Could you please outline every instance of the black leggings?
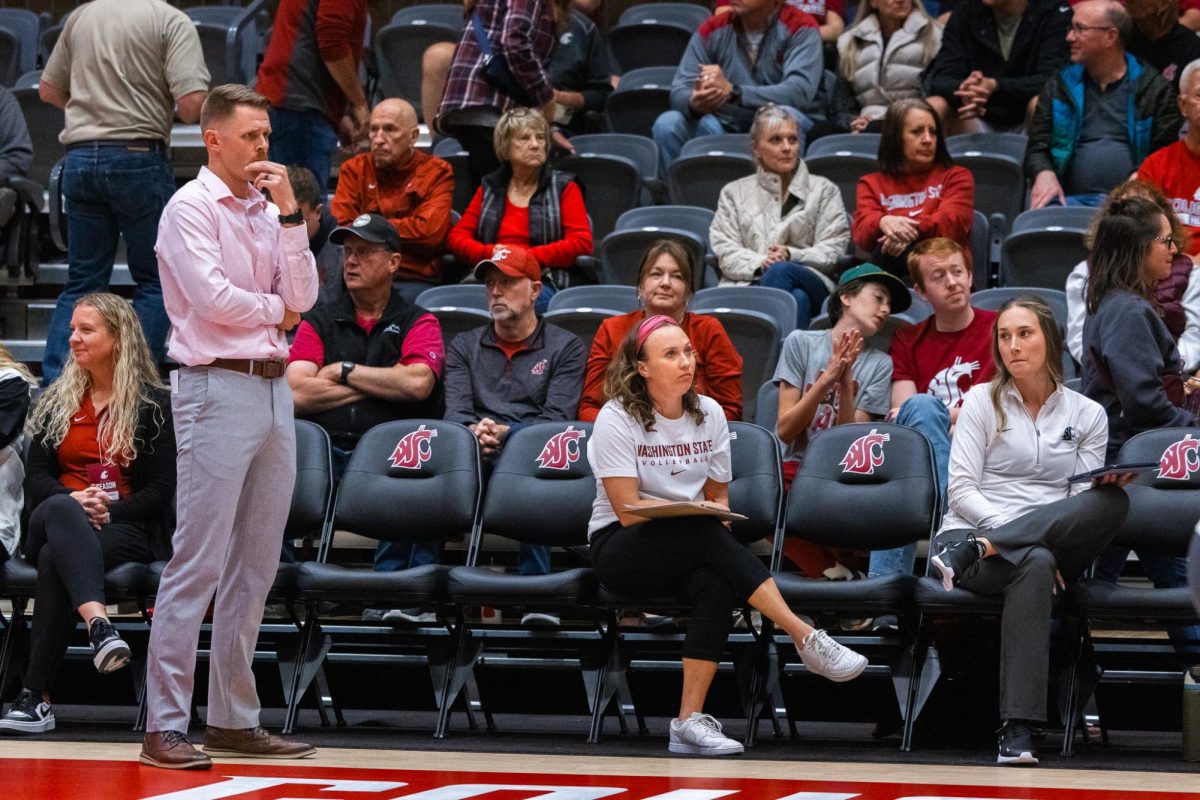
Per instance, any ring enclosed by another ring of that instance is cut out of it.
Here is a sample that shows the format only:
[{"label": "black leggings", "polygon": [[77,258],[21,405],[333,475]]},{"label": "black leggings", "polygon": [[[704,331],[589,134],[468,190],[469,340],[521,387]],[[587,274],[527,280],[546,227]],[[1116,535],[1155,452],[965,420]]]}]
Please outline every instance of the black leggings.
[{"label": "black leggings", "polygon": [[41,503],[31,515],[25,553],[27,560],[37,565],[38,573],[29,667],[25,679],[25,686],[35,692],[51,691],[75,622],[75,609],[87,602],[105,602],[104,583],[106,570],[126,562],[149,563],[153,558],[145,528],[138,522],[117,522],[103,525],[98,532],[92,527],[82,506],[66,494],[52,496]]},{"label": "black leggings", "polygon": [[733,610],[747,600],[771,575],[766,567],[715,518],[699,516],[654,520],[626,527],[614,523],[592,534],[590,551],[593,565],[601,584],[612,591],[635,600],[672,596],[691,605],[690,618],[682,651],[683,657],[719,662],[731,627]]}]

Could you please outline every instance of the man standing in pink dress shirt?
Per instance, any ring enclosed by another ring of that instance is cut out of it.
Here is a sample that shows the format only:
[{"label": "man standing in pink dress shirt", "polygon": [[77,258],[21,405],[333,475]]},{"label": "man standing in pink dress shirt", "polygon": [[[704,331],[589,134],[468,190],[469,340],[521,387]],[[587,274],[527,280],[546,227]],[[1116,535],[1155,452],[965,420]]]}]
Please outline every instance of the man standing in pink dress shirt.
[{"label": "man standing in pink dress shirt", "polygon": [[[268,161],[269,101],[242,85],[223,85],[212,90],[202,108],[200,122],[209,164],[172,198],[163,212],[156,245],[166,309],[172,323],[168,352],[183,367],[171,374],[172,405],[178,450],[177,527],[173,538],[174,554],[162,576],[150,640],[147,685],[148,718],[140,762],[168,769],[205,769],[213,765],[208,755],[296,759],[316,752],[311,746],[271,736],[259,724],[260,707],[251,666],[266,598],[274,578],[295,478],[296,463],[292,396],[283,371],[289,346],[284,335],[317,300],[318,282],[305,227],[284,167]],[[205,754],[187,740],[199,631],[211,600],[213,614]]]}]

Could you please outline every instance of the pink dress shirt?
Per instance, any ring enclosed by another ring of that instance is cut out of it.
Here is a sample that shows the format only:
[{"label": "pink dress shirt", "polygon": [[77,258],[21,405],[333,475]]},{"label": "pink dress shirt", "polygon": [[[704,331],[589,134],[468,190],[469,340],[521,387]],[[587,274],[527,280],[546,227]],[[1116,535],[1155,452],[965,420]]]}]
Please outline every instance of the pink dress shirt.
[{"label": "pink dress shirt", "polygon": [[275,327],[282,321],[286,307],[299,312],[310,310],[317,298],[318,279],[304,224],[285,229],[278,221],[279,209],[251,186],[248,198],[239,200],[215,174],[203,166],[197,178],[176,192],[162,212],[156,245],[164,303],[172,324],[167,353],[180,364],[198,367],[219,358],[248,359],[285,359],[289,353],[286,336]]}]

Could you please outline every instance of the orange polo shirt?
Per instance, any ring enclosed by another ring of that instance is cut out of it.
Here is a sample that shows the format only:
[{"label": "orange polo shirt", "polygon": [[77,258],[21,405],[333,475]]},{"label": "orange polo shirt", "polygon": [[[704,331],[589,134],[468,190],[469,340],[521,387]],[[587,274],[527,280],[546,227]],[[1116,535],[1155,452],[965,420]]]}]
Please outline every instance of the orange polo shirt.
[{"label": "orange polo shirt", "polygon": [[[99,426],[107,415],[107,407],[99,416],[95,412],[89,391],[82,398],[79,410],[73,415],[69,429],[57,451],[60,468],[59,482],[73,491],[83,490],[91,485],[87,470],[87,465],[102,463],[101,448],[98,440]],[[132,491],[127,467],[119,466],[120,474],[117,486],[121,499],[128,497]],[[104,454],[111,459],[111,454]]]}]

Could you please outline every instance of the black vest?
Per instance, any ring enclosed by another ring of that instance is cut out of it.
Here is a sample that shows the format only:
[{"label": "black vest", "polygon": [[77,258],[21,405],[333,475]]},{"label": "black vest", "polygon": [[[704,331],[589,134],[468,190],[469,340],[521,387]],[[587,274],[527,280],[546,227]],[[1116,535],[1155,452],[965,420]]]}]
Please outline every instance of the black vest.
[{"label": "black vest", "polygon": [[[313,328],[323,344],[325,364],[349,361],[369,367],[391,367],[399,362],[405,338],[416,321],[428,311],[408,303],[394,290],[387,306],[369,334],[357,323],[353,303],[348,293],[334,301],[318,305],[302,316]],[[371,397],[317,414],[299,416],[317,423],[329,433],[334,446],[348,450],[353,449],[361,435],[377,424],[398,419],[442,418],[444,410],[444,388],[440,379],[427,400],[403,403]]]}]

